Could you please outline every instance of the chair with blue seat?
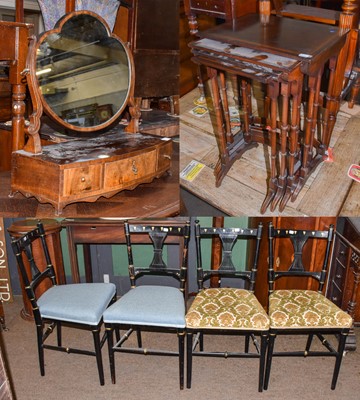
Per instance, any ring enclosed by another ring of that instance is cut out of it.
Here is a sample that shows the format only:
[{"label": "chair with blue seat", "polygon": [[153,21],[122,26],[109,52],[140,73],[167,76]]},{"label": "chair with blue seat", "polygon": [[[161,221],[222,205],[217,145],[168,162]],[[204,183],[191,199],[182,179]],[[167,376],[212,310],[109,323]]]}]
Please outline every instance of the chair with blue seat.
[{"label": "chair with blue seat", "polygon": [[[100,384],[104,386],[104,376],[101,349],[106,340],[106,332],[101,332],[103,311],[116,300],[116,286],[111,283],[85,283],[57,285],[56,276],[47,245],[43,224],[39,222],[36,228],[19,238],[12,238],[12,248],[15,255],[27,296],[31,303],[37,334],[38,352],[41,376],[45,376],[44,349],[56,350],[61,352],[82,354],[96,357]],[[94,345],[94,350],[82,348],[73,348],[62,345],[62,326],[88,330],[92,332]],[[43,260],[34,257],[32,244],[39,240],[43,255]],[[50,344],[46,341],[55,329],[57,333],[57,344]],[[39,265],[44,259],[46,267],[42,271]],[[45,291],[36,289],[40,287],[48,287]],[[24,260],[28,262],[30,269],[26,267]]]},{"label": "chair with blue seat", "polygon": [[[195,235],[197,255],[197,271],[198,291],[186,315],[187,343],[187,388],[191,388],[192,380],[192,365],[194,356],[234,358],[259,358],[258,392],[263,390],[263,380],[269,323],[268,315],[254,294],[260,243],[262,234],[262,223],[256,228],[202,227],[196,221],[195,230]],[[215,351],[210,349],[204,350],[204,338],[208,335],[226,335],[241,336],[245,339],[244,351]],[[221,261],[219,268],[215,269],[203,264],[207,249],[211,249],[211,245],[206,247],[205,242],[213,243],[213,239],[220,243],[221,255]],[[238,254],[234,253],[239,243],[245,243],[249,251],[244,262]],[[250,337],[253,342],[256,351],[249,351]],[[212,280],[218,281],[211,285]],[[257,341],[260,336],[260,343]]]},{"label": "chair with blue seat", "polygon": [[[179,360],[180,389],[183,389],[184,373],[184,352],[187,264],[187,257],[190,234],[190,224],[170,221],[161,221],[144,223],[125,223],[125,234],[127,243],[128,259],[128,269],[131,286],[130,290],[104,312],[104,321],[108,336],[108,344],[111,378],[113,383],[116,383],[115,372],[115,352],[121,352],[139,354],[176,356]],[[160,347],[157,349],[143,347],[142,333],[147,331],[154,332],[176,333],[178,340],[178,351]],[[123,346],[133,332],[137,334],[137,346]],[[175,250],[176,257],[170,257],[170,247]],[[140,262],[139,258],[146,258],[150,259]],[[114,344],[114,330],[116,335],[116,341]],[[148,253],[145,248],[151,248]],[[167,259],[164,255],[167,250]],[[120,336],[122,330],[126,331]],[[163,282],[159,282],[162,277]]]},{"label": "chair with blue seat", "polygon": [[[332,224],[328,229],[320,230],[286,229],[277,229],[270,222],[269,227],[269,308],[270,324],[268,349],[264,385],[264,389],[268,388],[273,357],[278,356],[287,357],[335,357],[335,365],[330,389],[335,389],[342,360],[347,336],[352,325],[352,317],[325,297],[323,293],[329,261],[334,232]],[[297,350],[290,337],[287,342],[287,350],[274,351],[275,341],[278,335],[304,335],[307,339],[304,350]],[[274,267],[274,249],[283,245],[287,247],[291,243],[293,251],[289,264],[284,260]],[[311,270],[303,255],[311,250],[311,258],[315,257],[315,252],[308,246],[315,241],[321,242],[322,246],[316,246],[316,254],[317,260],[321,261],[321,270]],[[311,347],[314,337],[317,337],[324,348]],[[275,288],[274,283],[284,277],[288,278],[281,287]],[[334,346],[330,340],[333,335],[336,339]]]}]

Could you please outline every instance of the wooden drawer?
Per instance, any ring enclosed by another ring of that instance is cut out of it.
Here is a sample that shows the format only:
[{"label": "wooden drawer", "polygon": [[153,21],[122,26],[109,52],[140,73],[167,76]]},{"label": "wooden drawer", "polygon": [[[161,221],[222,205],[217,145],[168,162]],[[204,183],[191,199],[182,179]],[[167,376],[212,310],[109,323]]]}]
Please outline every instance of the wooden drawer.
[{"label": "wooden drawer", "polygon": [[64,179],[63,196],[72,196],[89,192],[100,190],[101,188],[102,165],[91,165],[87,167],[64,169]]},{"label": "wooden drawer", "polygon": [[105,180],[104,187],[105,189],[114,188],[125,185],[126,183],[133,182],[146,176],[154,173],[156,169],[156,160],[157,162],[156,150],[152,151],[125,159],[105,164]]},{"label": "wooden drawer", "polygon": [[226,1],[224,0],[190,0],[190,4],[193,11],[198,12],[211,12],[224,14],[226,9],[225,5]]},{"label": "wooden drawer", "polygon": [[336,251],[335,249],[336,259],[344,266],[346,266],[347,262],[347,259],[349,250],[346,244],[340,240],[337,242]]},{"label": "wooden drawer", "polygon": [[343,289],[344,287],[345,280],[346,276],[346,266],[341,263],[340,263],[337,261],[335,265],[335,268],[333,277],[333,281],[339,288]]},{"label": "wooden drawer", "polygon": [[159,150],[158,165],[158,169],[161,171],[165,170],[170,168],[171,164],[172,150],[172,142],[170,141],[164,146],[162,146]]},{"label": "wooden drawer", "polygon": [[331,293],[329,299],[335,304],[339,307],[343,306],[342,305],[343,292],[333,281]]}]

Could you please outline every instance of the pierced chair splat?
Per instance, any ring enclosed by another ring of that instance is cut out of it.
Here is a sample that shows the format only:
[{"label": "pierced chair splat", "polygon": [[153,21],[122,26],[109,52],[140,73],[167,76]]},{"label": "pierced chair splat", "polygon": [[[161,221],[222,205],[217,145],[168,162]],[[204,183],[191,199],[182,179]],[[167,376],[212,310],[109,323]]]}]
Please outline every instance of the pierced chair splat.
[{"label": "pierced chair splat", "polygon": [[[148,222],[147,226],[140,223],[125,223],[125,232],[128,255],[128,267],[131,289],[124,295],[104,313],[104,320],[108,336],[108,347],[112,382],[115,383],[115,352],[121,352],[138,354],[172,356],[178,357],[179,363],[179,369],[180,389],[183,389],[184,371],[185,309],[188,247],[190,236],[190,222],[168,221]],[[141,333],[146,331],[153,332],[176,333],[178,340],[178,351],[167,348],[152,349],[143,347]],[[137,335],[137,346],[122,346],[134,331]],[[175,245],[179,252],[179,259],[173,258],[173,254],[169,254]],[[144,267],[144,258],[150,257],[149,267]],[[168,253],[167,261],[165,261],[165,249]],[[125,333],[120,336],[120,329],[124,329]],[[137,244],[142,244],[141,248],[135,248]],[[116,341],[114,344],[114,331],[115,330]],[[146,250],[150,246],[151,254]]]},{"label": "pierced chair splat", "polygon": [[[186,315],[187,343],[187,387],[191,389],[192,379],[192,356],[252,358],[259,358],[259,370],[258,389],[260,393],[263,388],[263,380],[269,323],[269,319],[265,311],[255,296],[254,292],[260,243],[263,225],[259,224],[257,229],[243,228],[229,228],[203,227],[197,222],[195,227],[197,258],[197,277],[199,290]],[[224,351],[220,352],[204,350],[204,335],[237,335],[246,337],[244,351]],[[222,260],[218,269],[204,268],[203,261],[205,254],[204,241],[218,239],[221,244]],[[234,251],[240,242],[247,244],[249,249],[250,243],[254,243],[254,250],[250,256],[246,254],[246,262],[249,266],[240,265],[240,260],[234,258]],[[257,351],[249,352],[249,346],[251,337]],[[216,277],[219,283],[218,287],[212,287],[209,283]],[[260,336],[260,345],[255,337]],[[242,282],[242,284],[237,284],[233,281]]]},{"label": "pierced chair splat", "polygon": [[[26,293],[31,303],[36,327],[40,371],[41,375],[45,376],[44,349],[56,350],[61,352],[82,354],[96,357],[100,384],[104,386],[104,376],[101,349],[106,340],[106,332],[101,333],[103,311],[116,300],[116,286],[111,283],[87,283],[58,285],[54,269],[46,242],[43,224],[39,222],[36,228],[19,238],[12,238],[12,248],[15,254],[21,277],[23,281]],[[62,345],[62,326],[69,326],[73,328],[88,330],[92,332],[94,344],[94,350],[75,348]],[[44,270],[40,270],[34,257],[32,248],[35,241],[40,241],[46,266]],[[53,331],[57,331],[57,344],[48,344],[46,341]],[[45,284],[50,287],[39,296],[37,289],[44,288]],[[30,269],[26,268],[25,261],[29,264]]]},{"label": "pierced chair splat", "polygon": [[[334,232],[333,224],[326,230],[276,229],[269,223],[269,308],[270,324],[268,350],[265,375],[264,389],[268,388],[273,356],[304,357],[318,356],[323,357],[336,357],[335,365],[332,378],[331,389],[335,389],[342,360],[346,338],[352,325],[352,319],[350,315],[343,311],[322,294],[326,278]],[[290,339],[287,343],[289,350],[278,352],[274,351],[275,340],[278,335],[303,335],[307,337],[306,346],[304,350],[297,351],[292,349],[293,345]],[[280,264],[275,270],[274,265],[274,248],[290,240],[293,246],[293,255],[289,266]],[[321,241],[316,248],[316,257],[321,261],[321,271],[311,270],[304,265],[303,256],[306,251],[306,245],[314,240]],[[280,288],[274,289],[275,281],[283,277],[287,277],[286,282],[297,288],[289,288],[287,283]],[[325,348],[318,350],[315,345],[311,350],[312,340],[315,335]],[[328,335],[334,335],[337,340],[337,347],[331,344]]]}]

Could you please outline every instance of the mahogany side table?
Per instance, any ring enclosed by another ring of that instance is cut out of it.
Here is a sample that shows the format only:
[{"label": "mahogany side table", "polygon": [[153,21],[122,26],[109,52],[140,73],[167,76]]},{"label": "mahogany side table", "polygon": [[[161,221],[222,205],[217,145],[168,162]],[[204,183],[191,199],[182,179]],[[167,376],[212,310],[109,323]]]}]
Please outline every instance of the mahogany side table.
[{"label": "mahogany side table", "polygon": [[[336,118],[336,103],[341,95],[334,90],[334,76],[341,76],[337,63],[337,57],[346,40],[346,34],[335,27],[268,15],[266,19],[257,14],[251,14],[198,33],[200,39],[191,44],[194,62],[207,68],[212,88],[212,98],[215,114],[214,130],[219,150],[219,160],[215,169],[216,186],[220,186],[223,179],[235,160],[241,157],[244,152],[260,143],[271,144],[270,174],[267,195],[260,210],[263,214],[269,205],[272,212],[278,204],[281,212],[289,200],[295,200],[310,174],[326,155],[332,131]],[[226,82],[226,73],[233,75],[236,74],[240,81],[241,114],[243,115],[240,131],[235,133],[231,130]],[[266,85],[265,112],[264,117],[256,117],[251,111],[251,80],[256,80]],[[320,91],[324,68],[328,61],[330,66],[330,75],[328,89],[329,107],[326,103],[324,119],[320,123],[318,118],[321,99]],[[303,87],[307,94],[304,123],[300,122],[300,106],[302,102]],[[279,97],[283,106],[278,108]],[[287,116],[291,111],[291,116],[289,121]],[[280,121],[277,116],[280,109]]]}]

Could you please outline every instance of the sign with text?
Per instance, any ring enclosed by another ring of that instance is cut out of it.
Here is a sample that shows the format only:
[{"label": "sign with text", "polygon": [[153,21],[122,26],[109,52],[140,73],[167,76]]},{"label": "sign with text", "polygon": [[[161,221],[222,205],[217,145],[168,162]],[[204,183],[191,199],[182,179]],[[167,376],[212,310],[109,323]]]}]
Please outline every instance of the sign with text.
[{"label": "sign with text", "polygon": [[0,301],[4,302],[13,301],[11,287],[10,276],[8,268],[8,262],[5,237],[4,224],[3,218],[0,218]]}]

